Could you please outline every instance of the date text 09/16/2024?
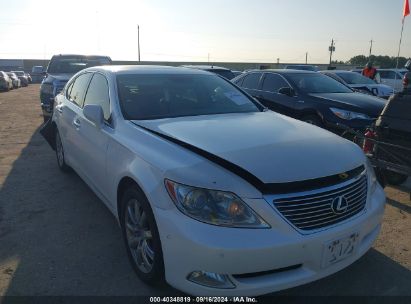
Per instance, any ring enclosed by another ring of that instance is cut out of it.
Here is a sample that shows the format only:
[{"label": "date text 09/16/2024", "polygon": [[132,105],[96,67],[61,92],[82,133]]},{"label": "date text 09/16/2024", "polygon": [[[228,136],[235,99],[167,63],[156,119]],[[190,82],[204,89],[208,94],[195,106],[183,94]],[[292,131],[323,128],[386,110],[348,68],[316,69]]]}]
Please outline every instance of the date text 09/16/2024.
[{"label": "date text 09/16/2024", "polygon": [[194,297],[187,296],[183,297],[150,297],[149,302],[152,303],[231,303],[258,303],[257,299],[253,297],[243,297],[239,296],[235,297]]}]

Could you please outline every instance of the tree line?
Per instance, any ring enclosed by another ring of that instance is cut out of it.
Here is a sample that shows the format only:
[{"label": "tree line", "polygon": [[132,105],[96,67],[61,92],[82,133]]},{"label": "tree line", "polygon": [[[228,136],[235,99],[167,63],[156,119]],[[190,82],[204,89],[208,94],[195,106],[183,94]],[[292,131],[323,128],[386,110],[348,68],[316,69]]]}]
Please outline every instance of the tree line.
[{"label": "tree line", "polygon": [[[373,65],[382,68],[395,68],[397,64],[397,57],[383,56],[379,55],[379,56],[372,55],[370,56],[358,55],[353,57],[345,63],[349,64],[364,67],[368,62],[372,62]],[[404,66],[408,59],[404,57],[399,57],[399,62],[398,67],[400,68],[404,67]]]}]

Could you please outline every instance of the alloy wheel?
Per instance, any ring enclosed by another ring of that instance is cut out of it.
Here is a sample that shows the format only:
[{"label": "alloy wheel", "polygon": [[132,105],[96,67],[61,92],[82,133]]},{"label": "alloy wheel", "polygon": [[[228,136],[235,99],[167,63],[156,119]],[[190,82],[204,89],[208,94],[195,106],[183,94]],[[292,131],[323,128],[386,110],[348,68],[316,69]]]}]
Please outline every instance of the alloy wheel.
[{"label": "alloy wheel", "polygon": [[133,198],[128,201],[126,207],[125,222],[125,226],[127,242],[134,260],[138,268],[144,273],[148,273],[152,270],[154,263],[155,253],[153,249],[152,238],[152,232],[150,228],[146,212],[142,208],[141,204],[137,199]]}]

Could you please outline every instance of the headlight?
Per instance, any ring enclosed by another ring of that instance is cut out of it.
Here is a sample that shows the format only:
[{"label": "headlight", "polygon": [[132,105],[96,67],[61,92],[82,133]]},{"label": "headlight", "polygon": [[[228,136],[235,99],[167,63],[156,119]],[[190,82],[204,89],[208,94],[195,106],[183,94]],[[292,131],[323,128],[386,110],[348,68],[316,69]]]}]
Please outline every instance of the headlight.
[{"label": "headlight", "polygon": [[367,158],[366,164],[367,166],[368,180],[370,187],[370,192],[371,194],[375,192],[378,183],[374,169],[369,159]]},{"label": "headlight", "polygon": [[353,112],[340,109],[336,108],[330,108],[331,111],[338,117],[342,119],[347,120],[360,119],[371,120],[371,116],[370,118],[368,115],[361,113]]},{"label": "headlight", "polygon": [[166,179],[165,184],[168,193],[179,210],[188,216],[193,218],[199,221],[214,225],[229,227],[244,228],[269,228],[271,227],[238,197],[232,193],[214,190],[203,189],[180,184]]},{"label": "headlight", "polygon": [[54,88],[53,84],[47,83],[43,83],[41,86],[41,90],[43,94],[52,95],[53,95]]}]

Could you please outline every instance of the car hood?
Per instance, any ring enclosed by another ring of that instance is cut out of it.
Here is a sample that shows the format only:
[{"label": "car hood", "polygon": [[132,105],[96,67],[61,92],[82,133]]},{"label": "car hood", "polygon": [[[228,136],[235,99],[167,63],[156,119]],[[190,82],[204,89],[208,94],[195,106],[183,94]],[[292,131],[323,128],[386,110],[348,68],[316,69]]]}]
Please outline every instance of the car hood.
[{"label": "car hood", "polygon": [[52,74],[47,74],[47,76],[44,80],[44,82],[48,82],[51,83],[55,81],[62,83],[66,83],[74,74],[65,74],[67,73],[61,74],[56,74],[50,73]]},{"label": "car hood", "polygon": [[359,88],[366,87],[370,89],[377,89],[382,92],[387,93],[387,95],[393,94],[393,88],[383,84],[350,84],[349,86],[352,88]]},{"label": "car hood", "polygon": [[317,93],[308,95],[319,99],[325,101],[331,101],[330,106],[334,107],[338,107],[338,104],[342,104],[350,107],[352,109],[348,109],[344,106],[343,109],[352,110],[369,115],[371,117],[375,118],[379,116],[386,104],[386,101],[380,98],[373,96],[365,94],[359,93]]},{"label": "car hood", "polygon": [[364,163],[365,158],[360,148],[354,144],[325,130],[288,117],[268,111],[259,113],[231,114],[188,117],[143,121],[132,121],[137,125],[173,138],[201,149],[230,162],[249,172],[265,183],[281,183],[308,180],[338,174],[355,168]]}]

